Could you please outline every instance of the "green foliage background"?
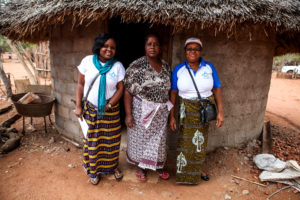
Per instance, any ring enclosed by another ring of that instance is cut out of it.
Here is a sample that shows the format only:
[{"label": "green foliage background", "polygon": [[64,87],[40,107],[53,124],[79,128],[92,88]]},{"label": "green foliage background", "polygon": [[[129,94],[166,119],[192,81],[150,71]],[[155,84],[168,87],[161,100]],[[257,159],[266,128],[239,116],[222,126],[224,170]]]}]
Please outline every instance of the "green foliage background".
[{"label": "green foliage background", "polygon": [[[2,35],[0,35],[0,48],[1,52],[10,52],[11,50],[9,46]],[[32,50],[35,46],[35,44],[28,43],[22,42],[22,45],[24,49],[27,49]]]},{"label": "green foliage background", "polygon": [[6,42],[3,36],[1,34],[0,36],[0,48],[1,52],[4,52],[11,51],[11,50],[9,46]]},{"label": "green foliage background", "polygon": [[300,63],[300,53],[295,53],[293,54],[287,54],[280,56],[274,57],[273,62],[273,70],[276,71],[280,71],[283,66],[286,65],[299,65]]}]

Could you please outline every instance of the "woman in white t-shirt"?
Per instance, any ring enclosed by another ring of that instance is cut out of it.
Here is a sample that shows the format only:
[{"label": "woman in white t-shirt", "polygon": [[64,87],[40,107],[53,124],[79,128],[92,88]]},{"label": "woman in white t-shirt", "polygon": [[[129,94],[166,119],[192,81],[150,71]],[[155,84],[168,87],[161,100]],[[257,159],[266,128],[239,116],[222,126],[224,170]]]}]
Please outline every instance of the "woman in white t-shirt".
[{"label": "woman in white t-shirt", "polygon": [[[104,33],[96,37],[92,50],[94,55],[87,56],[82,60],[80,65],[77,67],[79,71],[77,88],[76,93],[76,116],[87,122],[88,126],[88,132],[84,139],[83,162],[84,169],[90,177],[90,184],[97,185],[101,178],[101,174],[114,174],[116,180],[120,181],[124,175],[118,168],[119,153],[120,149],[121,134],[120,111],[119,100],[123,94],[123,90],[124,86],[123,82],[125,70],[121,62],[116,61],[114,57],[116,53],[117,46],[116,41],[112,35]],[[82,104],[83,97],[86,97],[86,101]]]},{"label": "woman in white t-shirt", "polygon": [[[209,176],[202,171],[203,164],[205,160],[209,123],[205,123],[201,121],[200,106],[204,101],[199,99],[193,80],[193,78],[200,94],[201,98],[216,102],[218,112],[216,122],[216,127],[221,127],[224,123],[222,99],[221,96],[221,84],[216,70],[212,64],[201,58],[202,42],[197,38],[188,38],[185,43],[185,49],[186,61],[176,66],[172,73],[172,79],[170,99],[174,105],[178,93],[180,101],[180,105],[177,151],[177,162],[176,183],[183,184],[198,184],[201,179],[205,181],[209,181]],[[176,120],[174,116],[174,109],[172,109],[170,113],[170,129],[175,131],[176,127]]]}]

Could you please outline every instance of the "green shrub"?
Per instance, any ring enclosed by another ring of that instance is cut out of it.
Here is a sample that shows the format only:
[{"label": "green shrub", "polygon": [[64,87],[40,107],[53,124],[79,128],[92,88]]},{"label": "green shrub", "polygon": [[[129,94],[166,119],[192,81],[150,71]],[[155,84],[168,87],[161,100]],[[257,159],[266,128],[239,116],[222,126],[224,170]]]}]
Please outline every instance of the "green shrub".
[{"label": "green shrub", "polygon": [[295,53],[291,54],[287,54],[280,56],[274,57],[273,61],[273,65],[272,69],[275,71],[280,71],[283,66],[286,65],[299,65],[300,63],[300,53]]},{"label": "green shrub", "polygon": [[[11,52],[11,49],[7,43],[5,39],[1,34],[0,36],[0,51],[3,52]],[[23,42],[21,43],[24,49],[27,49],[32,50],[35,46],[35,44]]]}]

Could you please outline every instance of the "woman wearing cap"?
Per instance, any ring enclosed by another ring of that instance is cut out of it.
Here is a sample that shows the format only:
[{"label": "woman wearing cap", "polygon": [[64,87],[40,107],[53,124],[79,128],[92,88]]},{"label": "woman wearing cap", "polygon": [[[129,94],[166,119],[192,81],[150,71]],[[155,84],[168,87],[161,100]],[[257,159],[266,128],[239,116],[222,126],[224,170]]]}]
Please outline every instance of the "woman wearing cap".
[{"label": "woman wearing cap", "polygon": [[171,86],[171,82],[170,78],[171,74],[171,69],[167,63],[160,58],[160,48],[161,42],[156,34],[148,34],[145,39],[145,51],[146,55],[132,62],[126,72],[124,82],[125,91],[124,95],[124,99],[126,115],[125,122],[127,126],[128,141],[127,148],[127,160],[128,162],[137,166],[136,177],[139,181],[147,181],[147,170],[150,169],[156,171],[161,179],[169,179],[169,173],[163,170],[166,159],[167,147],[166,141],[167,135],[168,115],[172,105],[169,101],[169,93]]},{"label": "woman wearing cap", "polygon": [[[209,179],[208,175],[201,171],[205,160],[209,124],[201,122],[200,115],[200,102],[195,87],[191,78],[192,75],[202,98],[205,98],[216,102],[218,112],[216,122],[216,127],[221,127],[224,123],[222,99],[221,94],[221,84],[216,70],[212,64],[201,58],[202,42],[197,38],[188,38],[185,43],[185,49],[186,61],[176,66],[172,74],[172,82],[170,98],[172,103],[175,104],[177,94],[179,95],[180,103],[178,135],[177,156],[177,162],[176,183],[181,184],[198,184],[201,179],[208,181]],[[172,109],[170,113],[170,129],[174,132],[176,129],[176,120],[174,116],[174,109]]]}]

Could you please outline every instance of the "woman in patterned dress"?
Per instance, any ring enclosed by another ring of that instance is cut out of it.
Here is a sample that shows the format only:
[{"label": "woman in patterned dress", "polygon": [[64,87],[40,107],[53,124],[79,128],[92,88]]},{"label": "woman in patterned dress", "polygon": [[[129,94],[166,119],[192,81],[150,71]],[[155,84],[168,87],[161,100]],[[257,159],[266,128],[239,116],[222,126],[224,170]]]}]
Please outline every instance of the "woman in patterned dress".
[{"label": "woman in patterned dress", "polygon": [[[84,140],[83,158],[84,163],[83,165],[85,170],[90,177],[90,183],[94,185],[98,184],[101,178],[101,174],[108,174],[113,173],[117,181],[121,180],[123,176],[121,172],[118,168],[119,153],[120,149],[121,129],[119,100],[123,94],[124,85],[123,81],[125,73],[125,70],[121,62],[116,61],[114,57],[116,53],[116,41],[112,35],[104,33],[99,35],[95,40],[92,51],[93,55],[86,56],[81,62],[81,64],[77,67],[79,71],[76,95],[76,116],[87,122],[88,126],[88,131],[86,137]],[[83,96],[88,96],[83,108],[82,107],[81,103]],[[89,92],[90,85],[91,87]]]},{"label": "woman in patterned dress", "polygon": [[[202,49],[202,42],[197,38],[188,38],[185,43],[185,49],[186,61],[176,66],[172,74],[172,85],[170,97],[172,103],[175,104],[177,94],[179,95],[180,103],[178,135],[177,156],[177,162],[176,183],[183,184],[198,184],[201,179],[208,181],[209,177],[202,171],[202,167],[205,160],[209,123],[202,123],[200,117],[200,101],[190,75],[188,71],[190,71],[196,83],[198,89],[202,98],[206,98],[216,102],[218,113],[216,121],[216,126],[221,127],[224,122],[222,101],[221,94],[221,84],[214,66],[200,57]],[[176,120],[174,116],[174,109],[172,109],[170,113],[170,129],[175,131],[176,127]]]},{"label": "woman in patterned dress", "polygon": [[161,44],[157,35],[151,34],[146,37],[145,44],[145,51],[146,55],[132,62],[126,72],[124,82],[125,90],[124,95],[124,99],[126,115],[125,122],[127,126],[128,141],[127,148],[127,160],[128,162],[137,166],[136,176],[139,181],[147,181],[146,170],[150,169],[158,172],[159,177],[163,179],[169,179],[169,173],[163,170],[166,159],[166,152],[167,148],[166,144],[167,134],[167,124],[169,111],[172,106],[169,101],[169,93],[171,86],[170,78],[171,70],[167,63],[159,57]]}]

